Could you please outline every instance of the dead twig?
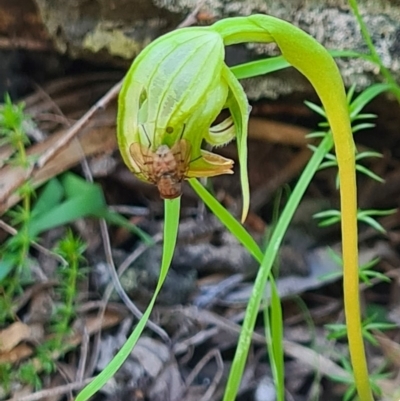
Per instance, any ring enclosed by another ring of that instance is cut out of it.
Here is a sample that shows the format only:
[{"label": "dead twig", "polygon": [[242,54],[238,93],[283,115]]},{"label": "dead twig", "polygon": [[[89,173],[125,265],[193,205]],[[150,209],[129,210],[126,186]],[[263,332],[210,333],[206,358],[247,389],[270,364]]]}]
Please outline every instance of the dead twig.
[{"label": "dead twig", "polygon": [[[109,151],[116,148],[115,128],[110,126],[104,126],[100,127],[92,127],[84,133],[79,144],[77,140],[71,141],[56,157],[51,160],[41,169],[33,169],[32,175],[28,172],[20,168],[14,168],[7,166],[1,169],[2,180],[0,188],[0,216],[20,200],[19,195],[15,191],[25,180],[31,178],[33,187],[36,187],[47,181],[58,174],[77,164],[80,160],[81,151],[80,147],[83,147],[86,155],[91,155]],[[52,148],[60,139],[65,133],[61,131],[42,142],[31,147],[28,151],[28,155],[40,155],[47,151],[45,149]]]},{"label": "dead twig", "polygon": [[25,38],[12,38],[0,37],[0,50],[7,50],[22,49],[30,51],[49,51],[53,49],[50,42]]},{"label": "dead twig", "polygon": [[[67,266],[68,264],[65,259],[61,256],[37,243],[33,241],[32,240],[31,244],[35,249],[47,256],[55,259],[59,262],[64,266]],[[18,234],[18,231],[14,228],[6,223],[2,220],[0,220],[0,228],[4,230],[6,232],[14,236]]]},{"label": "dead twig", "polygon": [[76,136],[83,127],[90,121],[94,114],[101,110],[105,109],[109,102],[115,98],[118,94],[121,88],[123,80],[121,80],[116,84],[98,101],[75,123],[65,133],[52,147],[47,149],[40,157],[36,163],[36,167],[40,169],[53,158],[54,158],[57,153],[70,143],[72,139]]},{"label": "dead twig", "polygon": [[[316,351],[288,340],[283,340],[284,353],[289,356],[297,359],[317,370],[326,376],[335,375],[344,377],[348,377],[349,374],[345,370],[325,356],[317,353]],[[239,337],[242,327],[233,321],[232,321],[207,310],[200,310],[194,307],[180,308],[179,310],[182,314],[192,319],[195,319],[204,325],[213,325],[224,331]],[[256,332],[252,332],[252,339],[256,344],[266,345],[266,337]],[[178,350],[176,346],[173,352],[177,353]]]},{"label": "dead twig", "polygon": [[78,382],[82,382],[84,378],[85,374],[85,370],[87,358],[88,354],[90,337],[87,330],[86,326],[84,326],[83,329],[82,337],[82,341],[80,349],[80,353],[81,357],[80,357],[78,366],[75,378]]},{"label": "dead twig", "polygon": [[219,350],[216,347],[207,353],[197,364],[187,378],[185,384],[187,390],[191,384],[195,379],[201,371],[212,358],[215,358],[216,363],[218,368],[214,376],[213,380],[204,394],[200,399],[200,401],[205,401],[210,399],[214,393],[217,387],[223,376],[224,366],[222,357]]},{"label": "dead twig", "polygon": [[95,378],[93,377],[80,381],[63,385],[49,389],[42,390],[25,396],[20,396],[11,398],[5,401],[36,401],[45,398],[49,397],[53,397],[57,395],[62,395],[72,391],[81,389],[89,383]]},{"label": "dead twig", "polygon": [[[105,220],[101,218],[100,223],[101,232],[103,239],[104,247],[106,254],[106,260],[110,268],[110,272],[112,280],[114,287],[124,303],[137,319],[141,320],[143,314],[137,307],[130,299],[123,288],[121,284],[113,261],[112,254],[111,246],[108,233],[107,225]],[[153,322],[148,319],[147,326],[148,328],[160,336],[165,343],[170,343],[170,339],[167,333],[159,326]]]}]

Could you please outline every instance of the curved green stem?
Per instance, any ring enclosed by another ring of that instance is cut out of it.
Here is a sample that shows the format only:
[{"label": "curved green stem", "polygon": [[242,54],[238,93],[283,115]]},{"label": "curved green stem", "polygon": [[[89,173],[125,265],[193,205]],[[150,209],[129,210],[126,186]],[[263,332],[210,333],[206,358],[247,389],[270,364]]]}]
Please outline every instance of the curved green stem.
[{"label": "curved green stem", "polygon": [[[344,298],[350,353],[353,366],[356,385],[360,399],[367,401],[373,400],[370,386],[361,329],[358,272],[356,183],[355,170],[355,152],[344,86],[338,69],[334,61],[325,48],[303,31],[284,21],[264,15],[256,15],[248,17],[240,17],[220,21],[213,25],[214,29],[221,34],[226,45],[245,42],[275,42],[279,47],[284,58],[304,75],[310,81],[320,98],[324,108],[333,134],[339,169],[342,221],[342,237],[344,280]],[[225,397],[225,401],[232,398]]]}]

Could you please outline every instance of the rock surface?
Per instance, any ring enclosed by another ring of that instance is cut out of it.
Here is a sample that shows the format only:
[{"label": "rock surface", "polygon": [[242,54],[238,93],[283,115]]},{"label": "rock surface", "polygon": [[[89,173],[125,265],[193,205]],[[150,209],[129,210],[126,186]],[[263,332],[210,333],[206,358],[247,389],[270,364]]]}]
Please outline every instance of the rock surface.
[{"label": "rock surface", "polygon": [[[156,37],[176,27],[196,6],[197,0],[72,0],[67,2],[60,0],[35,0],[43,20],[58,50],[73,57],[94,60],[102,63],[111,61],[119,65],[128,66],[131,61],[143,47]],[[367,48],[359,32],[359,28],[348,5],[346,0],[296,0],[292,1],[276,0],[205,0],[200,9],[200,22],[207,23],[225,17],[264,13],[288,20],[308,32],[329,49],[345,49],[366,52]],[[387,1],[359,0],[360,9],[379,53],[387,67],[399,78],[400,72],[400,0]],[[309,84],[297,73],[289,70],[245,83],[245,87],[250,98],[268,97],[272,98],[294,92],[304,93],[310,91]],[[376,66],[362,59],[342,59],[338,61],[347,87],[354,82],[360,90],[378,80]],[[276,54],[276,49],[261,44],[250,44],[227,52],[227,61],[231,64],[254,59],[264,54]]]}]

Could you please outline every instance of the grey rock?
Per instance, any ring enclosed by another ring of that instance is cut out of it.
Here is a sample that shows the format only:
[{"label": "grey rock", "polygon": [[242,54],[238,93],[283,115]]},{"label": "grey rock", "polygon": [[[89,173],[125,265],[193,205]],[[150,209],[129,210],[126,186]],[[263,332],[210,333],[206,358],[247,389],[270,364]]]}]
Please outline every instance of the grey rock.
[{"label": "grey rock", "polygon": [[[111,3],[107,0],[78,0],[66,2],[59,0],[35,0],[38,6],[43,20],[58,49],[71,56],[89,59],[101,62],[111,61],[117,64],[128,66],[141,49],[158,36],[176,27],[196,6],[197,0],[115,0]],[[259,0],[230,1],[226,0],[207,0],[201,8],[214,19],[258,13],[266,13],[290,21],[309,33],[329,49],[344,49],[366,52],[367,48],[360,34],[359,28],[346,0],[297,0],[293,1]],[[389,1],[359,0],[360,9],[377,49],[385,65],[389,68],[396,78],[400,78],[400,0]],[[306,94],[311,92],[312,88],[304,78],[292,70],[288,70],[244,83],[249,97],[254,100],[263,97],[273,98],[295,92]],[[348,58],[337,60],[346,85],[356,84],[359,90],[379,80],[377,67],[365,60]],[[227,62],[231,64],[278,53],[272,45],[250,44],[227,53]]]}]

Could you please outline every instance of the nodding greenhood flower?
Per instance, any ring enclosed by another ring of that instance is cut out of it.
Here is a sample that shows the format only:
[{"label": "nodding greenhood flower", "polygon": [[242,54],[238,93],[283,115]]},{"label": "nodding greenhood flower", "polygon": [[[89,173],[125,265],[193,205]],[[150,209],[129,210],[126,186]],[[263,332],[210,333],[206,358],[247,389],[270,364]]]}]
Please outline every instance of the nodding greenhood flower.
[{"label": "nodding greenhood flower", "polygon": [[[243,149],[245,148],[249,107],[246,96],[241,86],[224,62],[224,45],[222,36],[210,27],[192,27],[174,31],[157,39],[142,51],[133,63],[125,79],[119,98],[118,131],[118,140],[121,153],[126,164],[140,179],[157,185],[162,197],[169,199],[181,195],[181,180],[194,177],[208,177],[224,174],[232,174],[233,161],[200,148],[204,140],[212,146],[219,146],[227,143],[237,136]],[[223,109],[229,109],[231,116],[221,123],[212,127],[211,125]],[[243,152],[239,152],[241,168],[246,170],[246,161]]]}]

